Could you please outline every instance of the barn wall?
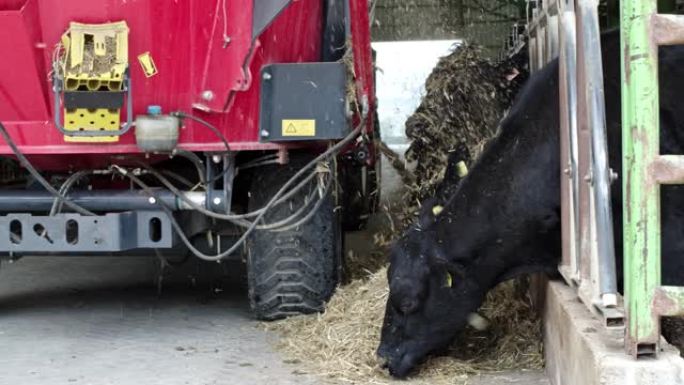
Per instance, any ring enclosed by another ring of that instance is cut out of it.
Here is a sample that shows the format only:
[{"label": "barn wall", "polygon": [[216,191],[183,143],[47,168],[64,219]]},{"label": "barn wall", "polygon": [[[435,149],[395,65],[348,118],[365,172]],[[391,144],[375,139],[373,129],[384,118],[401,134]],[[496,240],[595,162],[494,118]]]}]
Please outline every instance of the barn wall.
[{"label": "barn wall", "polygon": [[524,4],[521,9],[517,0],[377,0],[375,11],[375,21],[373,26],[374,40],[379,41],[412,40],[456,39],[464,38],[469,42],[482,45],[493,51],[498,51],[510,31],[512,24],[524,16]]}]

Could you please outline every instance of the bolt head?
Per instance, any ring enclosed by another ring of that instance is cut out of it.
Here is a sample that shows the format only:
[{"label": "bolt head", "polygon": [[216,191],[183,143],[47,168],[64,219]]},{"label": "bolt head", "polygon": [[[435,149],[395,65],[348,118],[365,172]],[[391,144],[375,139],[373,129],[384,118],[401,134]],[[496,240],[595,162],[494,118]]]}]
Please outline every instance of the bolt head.
[{"label": "bolt head", "polygon": [[272,75],[270,73],[266,72],[263,74],[263,78],[264,80],[268,80],[272,79]]},{"label": "bolt head", "polygon": [[216,198],[213,199],[214,206],[215,205],[220,205],[221,203],[221,198],[216,197]]},{"label": "bolt head", "polygon": [[221,156],[217,155],[213,155],[212,158],[213,163],[218,164],[220,163],[222,159],[221,160]]},{"label": "bolt head", "polygon": [[261,132],[261,136],[264,137],[269,137],[270,135],[270,133],[266,130],[262,130]]},{"label": "bolt head", "polygon": [[613,170],[611,168],[610,173],[610,177],[611,183],[617,181],[619,177],[619,174]]},{"label": "bolt head", "polygon": [[201,97],[202,99],[206,101],[210,101],[214,99],[215,96],[212,90],[206,90],[202,92]]},{"label": "bolt head", "polygon": [[153,197],[149,197],[148,201],[150,204],[154,204],[156,203],[156,199]]}]

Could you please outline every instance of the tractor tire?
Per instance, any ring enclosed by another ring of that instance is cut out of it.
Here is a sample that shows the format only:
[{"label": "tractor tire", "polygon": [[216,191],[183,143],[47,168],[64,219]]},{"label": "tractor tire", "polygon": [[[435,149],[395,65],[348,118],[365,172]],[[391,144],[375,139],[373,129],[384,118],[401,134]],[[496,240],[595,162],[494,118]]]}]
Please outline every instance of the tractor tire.
[{"label": "tractor tire", "polygon": [[[248,243],[247,264],[248,288],[250,304],[255,317],[260,320],[275,320],[294,315],[321,312],[332,295],[340,279],[342,267],[343,249],[343,235],[340,222],[340,216],[336,206],[336,180],[319,208],[310,220],[296,228],[282,232],[273,232],[266,230],[257,230],[251,236]],[[310,155],[292,154],[290,164],[283,166],[271,166],[261,169],[252,177],[249,202],[249,211],[261,209],[292,176],[312,159]],[[264,223],[271,223],[288,217],[302,205],[304,198],[311,190],[304,188],[289,201],[275,207],[264,216]]]}]

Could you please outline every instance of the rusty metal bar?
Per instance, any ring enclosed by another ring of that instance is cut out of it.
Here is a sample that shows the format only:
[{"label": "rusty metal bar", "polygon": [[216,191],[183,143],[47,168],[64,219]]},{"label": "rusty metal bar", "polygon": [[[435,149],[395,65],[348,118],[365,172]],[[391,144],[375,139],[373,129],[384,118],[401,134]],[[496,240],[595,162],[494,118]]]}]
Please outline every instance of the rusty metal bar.
[{"label": "rusty metal bar", "polygon": [[672,155],[661,155],[652,162],[649,168],[650,174],[654,181],[660,184],[674,185],[675,184],[684,184],[684,156]]},{"label": "rusty metal bar", "polygon": [[662,316],[684,316],[684,297],[684,287],[662,286],[655,290],[653,302],[653,308],[656,313]]},{"label": "rusty metal bar", "polygon": [[684,15],[658,14],[654,14],[651,20],[654,39],[657,45],[675,45],[684,44]]}]

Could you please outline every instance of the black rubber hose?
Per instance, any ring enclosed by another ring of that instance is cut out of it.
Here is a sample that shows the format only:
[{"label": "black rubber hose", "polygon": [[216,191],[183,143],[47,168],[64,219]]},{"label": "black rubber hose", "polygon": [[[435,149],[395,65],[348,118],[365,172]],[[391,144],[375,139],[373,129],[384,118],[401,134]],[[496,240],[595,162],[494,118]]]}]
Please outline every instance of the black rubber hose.
[{"label": "black rubber hose", "polygon": [[19,149],[8,133],[4,125],[0,121],[0,133],[19,161],[22,166],[49,192],[65,205],[75,211],[83,215],[94,216],[94,213],[68,200],[65,196],[61,194],[40,174]]}]

